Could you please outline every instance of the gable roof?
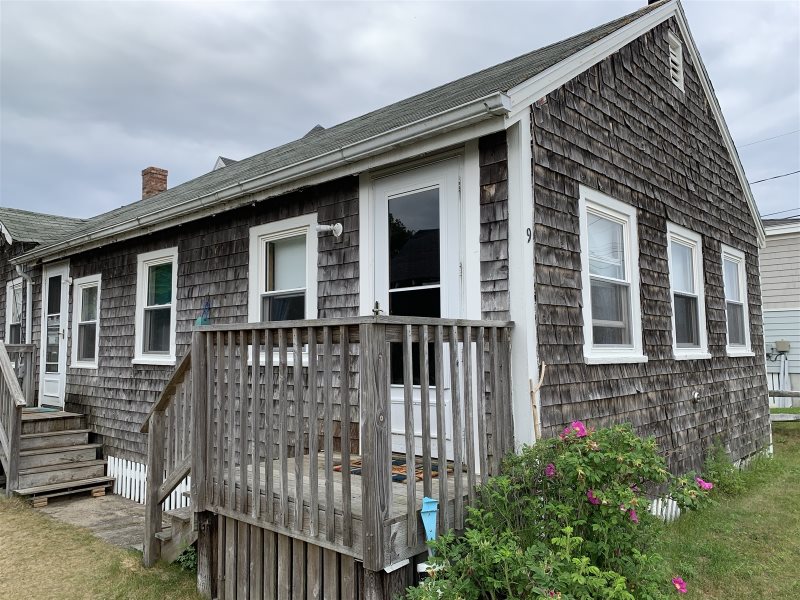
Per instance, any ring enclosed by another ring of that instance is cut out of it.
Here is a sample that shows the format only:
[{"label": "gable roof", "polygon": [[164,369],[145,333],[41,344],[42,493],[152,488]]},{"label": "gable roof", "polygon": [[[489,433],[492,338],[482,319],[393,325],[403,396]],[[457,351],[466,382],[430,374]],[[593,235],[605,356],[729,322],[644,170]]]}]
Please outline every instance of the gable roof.
[{"label": "gable roof", "polygon": [[0,234],[7,243],[29,243],[46,244],[62,239],[77,226],[86,222],[86,220],[34,212],[14,208],[0,207]]},{"label": "gable roof", "polygon": [[[64,256],[104,243],[126,239],[252,202],[250,195],[291,183],[300,188],[305,178],[385,152],[394,147],[493,118],[511,115],[513,93],[520,97],[524,106],[597,62],[629,41],[672,16],[679,17],[690,49],[693,45],[678,0],[662,0],[615,20],[564,40],[536,50],[329,128],[316,127],[300,139],[227,165],[141,201],[137,201],[88,220],[70,232],[69,237],[23,255],[20,260],[27,261],[49,256]],[[763,235],[757,211],[732,141],[727,133],[731,155],[756,220],[760,240]],[[717,107],[718,121],[722,114],[714,97],[708,101]],[[720,127],[725,138],[727,128],[722,120]],[[560,68],[569,63],[570,70]]]}]

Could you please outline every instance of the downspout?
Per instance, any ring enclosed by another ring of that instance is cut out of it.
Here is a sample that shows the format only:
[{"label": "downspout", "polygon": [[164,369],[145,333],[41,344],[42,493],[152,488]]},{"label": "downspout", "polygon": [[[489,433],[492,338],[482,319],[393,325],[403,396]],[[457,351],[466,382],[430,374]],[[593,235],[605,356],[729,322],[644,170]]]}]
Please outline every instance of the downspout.
[{"label": "downspout", "polygon": [[[17,273],[27,284],[25,297],[26,299],[24,310],[24,318],[21,322],[23,338],[28,343],[32,343],[32,331],[29,330],[32,328],[32,300],[33,282],[31,276],[25,272],[21,264],[16,264],[15,269]],[[31,327],[27,327],[29,319],[31,323]]]}]

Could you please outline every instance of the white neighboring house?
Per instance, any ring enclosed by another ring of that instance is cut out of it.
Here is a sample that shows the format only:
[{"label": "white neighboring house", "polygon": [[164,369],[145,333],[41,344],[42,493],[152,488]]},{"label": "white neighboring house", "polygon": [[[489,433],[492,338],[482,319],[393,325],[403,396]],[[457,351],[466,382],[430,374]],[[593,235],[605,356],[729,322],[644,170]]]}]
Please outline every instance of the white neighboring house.
[{"label": "white neighboring house", "polygon": [[[761,250],[760,257],[765,350],[767,354],[767,371],[770,390],[783,389],[800,390],[800,218],[763,219],[766,236],[766,246]],[[774,398],[776,405],[790,405],[789,399]],[[781,381],[781,369],[785,369],[787,381]]]}]

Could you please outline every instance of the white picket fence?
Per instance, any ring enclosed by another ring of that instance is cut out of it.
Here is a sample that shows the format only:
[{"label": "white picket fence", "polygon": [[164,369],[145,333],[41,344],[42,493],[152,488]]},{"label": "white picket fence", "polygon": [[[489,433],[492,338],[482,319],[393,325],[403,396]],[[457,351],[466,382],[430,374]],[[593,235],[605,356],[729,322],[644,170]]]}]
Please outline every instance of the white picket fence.
[{"label": "white picket fence", "polygon": [[[146,499],[146,478],[147,468],[145,464],[117,458],[112,456],[107,456],[108,462],[108,475],[116,478],[113,493],[145,505]],[[163,510],[172,510],[189,506],[190,500],[183,492],[189,492],[192,478],[188,475],[177,487],[163,503]]]},{"label": "white picket fence", "polygon": [[652,501],[650,508],[650,513],[666,522],[674,521],[680,515],[681,511],[676,501],[668,497],[666,498],[659,498]]}]

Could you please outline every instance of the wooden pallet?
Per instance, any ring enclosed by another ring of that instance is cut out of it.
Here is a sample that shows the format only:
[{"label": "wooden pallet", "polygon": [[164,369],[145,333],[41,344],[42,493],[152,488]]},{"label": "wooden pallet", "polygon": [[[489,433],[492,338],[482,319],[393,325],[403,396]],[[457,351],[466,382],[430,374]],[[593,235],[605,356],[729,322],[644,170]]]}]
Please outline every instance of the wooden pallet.
[{"label": "wooden pallet", "polygon": [[50,491],[44,491],[27,496],[34,508],[41,508],[47,506],[49,499],[56,497],[68,495],[79,494],[89,492],[92,497],[101,497],[105,495],[107,488],[113,486],[113,479],[109,481],[103,481],[87,485],[79,485],[72,487],[64,488],[62,483],[61,489]]}]

